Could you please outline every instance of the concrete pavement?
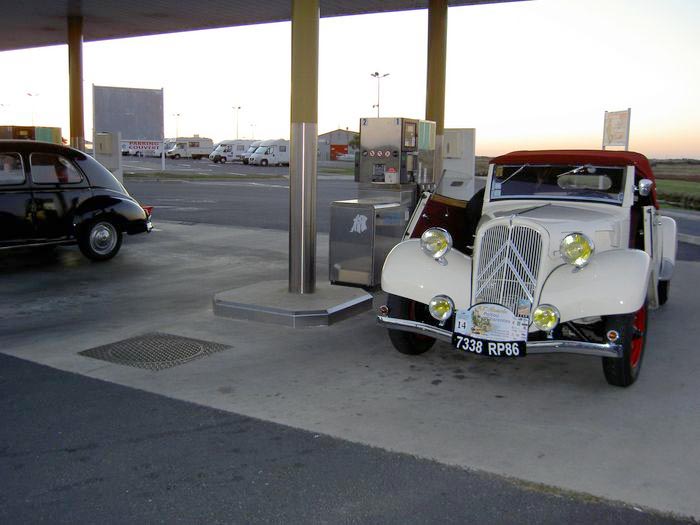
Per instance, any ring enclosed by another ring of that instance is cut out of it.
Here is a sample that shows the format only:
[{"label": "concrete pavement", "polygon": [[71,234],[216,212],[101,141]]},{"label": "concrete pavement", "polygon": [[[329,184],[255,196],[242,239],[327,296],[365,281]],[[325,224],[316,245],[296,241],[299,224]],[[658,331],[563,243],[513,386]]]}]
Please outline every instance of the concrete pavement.
[{"label": "concrete pavement", "polygon": [[[700,434],[700,355],[695,349],[700,332],[697,320],[699,263],[679,261],[668,306],[653,314],[642,378],[630,389],[617,389],[605,384],[599,359],[569,356],[531,356],[521,361],[496,362],[458,354],[442,343],[425,356],[409,357],[396,353],[370,313],[328,328],[302,330],[215,318],[210,311],[213,292],[264,280],[286,277],[286,232],[161,222],[156,235],[128,238],[121,254],[107,265],[89,264],[73,249],[60,249],[55,260],[1,259],[0,347],[4,353],[64,370],[198,404],[372,446],[434,460],[447,465],[488,472],[687,516],[700,517],[700,444],[695,437]],[[159,373],[101,362],[77,355],[82,350],[155,330],[227,344],[234,348]],[[319,236],[319,277],[327,266],[327,236]]]}]

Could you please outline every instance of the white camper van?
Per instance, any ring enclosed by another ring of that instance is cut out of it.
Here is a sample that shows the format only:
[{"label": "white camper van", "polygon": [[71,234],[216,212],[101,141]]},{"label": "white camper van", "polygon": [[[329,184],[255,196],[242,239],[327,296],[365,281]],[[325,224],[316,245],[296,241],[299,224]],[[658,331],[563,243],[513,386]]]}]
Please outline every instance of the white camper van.
[{"label": "white camper van", "polygon": [[234,140],[225,140],[219,143],[211,154],[209,154],[209,159],[216,163],[221,162],[221,163],[237,161],[243,161],[243,156],[253,141],[242,139],[238,139]]},{"label": "white camper van", "polygon": [[289,149],[289,141],[281,139],[276,140],[270,140],[262,141],[254,153],[249,157],[249,164],[264,166],[271,165],[289,165],[290,160]]},{"label": "white camper van", "polygon": [[243,164],[249,164],[249,159],[251,155],[255,152],[261,143],[263,141],[253,141],[249,146],[248,148],[242,157],[242,160]]},{"label": "white camper van", "polygon": [[187,158],[198,159],[208,157],[214,148],[212,139],[199,137],[179,137],[174,141],[175,143],[172,148],[166,150],[166,157],[174,159]]}]

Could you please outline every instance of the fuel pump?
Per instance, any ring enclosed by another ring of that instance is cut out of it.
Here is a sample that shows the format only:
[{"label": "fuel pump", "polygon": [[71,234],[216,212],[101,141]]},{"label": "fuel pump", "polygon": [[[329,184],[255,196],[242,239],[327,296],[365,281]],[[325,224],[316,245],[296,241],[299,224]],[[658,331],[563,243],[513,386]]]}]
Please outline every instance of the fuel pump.
[{"label": "fuel pump", "polygon": [[335,201],[331,205],[330,258],[330,279],[331,283],[356,285],[372,288],[380,284],[381,268],[388,253],[394,245],[400,241],[421,192],[435,190],[436,176],[433,169],[435,154],[435,122],[404,118],[361,118],[360,123],[360,147],[356,164],[355,179],[358,184],[358,199]]}]

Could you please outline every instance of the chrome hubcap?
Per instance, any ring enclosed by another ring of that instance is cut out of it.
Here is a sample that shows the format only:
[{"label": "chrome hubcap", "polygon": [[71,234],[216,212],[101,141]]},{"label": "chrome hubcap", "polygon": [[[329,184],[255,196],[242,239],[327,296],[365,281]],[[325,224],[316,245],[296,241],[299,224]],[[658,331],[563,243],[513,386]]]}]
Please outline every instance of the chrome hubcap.
[{"label": "chrome hubcap", "polygon": [[90,245],[95,252],[101,255],[107,254],[113,250],[117,241],[117,234],[113,225],[106,222],[102,222],[95,225],[92,229],[90,235]]}]

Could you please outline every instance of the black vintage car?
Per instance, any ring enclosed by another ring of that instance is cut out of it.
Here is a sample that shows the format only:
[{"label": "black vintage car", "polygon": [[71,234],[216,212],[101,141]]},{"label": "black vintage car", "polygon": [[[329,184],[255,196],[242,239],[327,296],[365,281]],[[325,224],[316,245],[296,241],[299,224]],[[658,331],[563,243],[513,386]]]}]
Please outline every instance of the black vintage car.
[{"label": "black vintage car", "polygon": [[84,255],[95,261],[104,261],[113,258],[121,247],[123,233],[134,234],[151,231],[150,207],[142,207],[110,172],[89,155],[69,147],[33,141],[0,140],[0,251],[20,247],[77,244]]}]

